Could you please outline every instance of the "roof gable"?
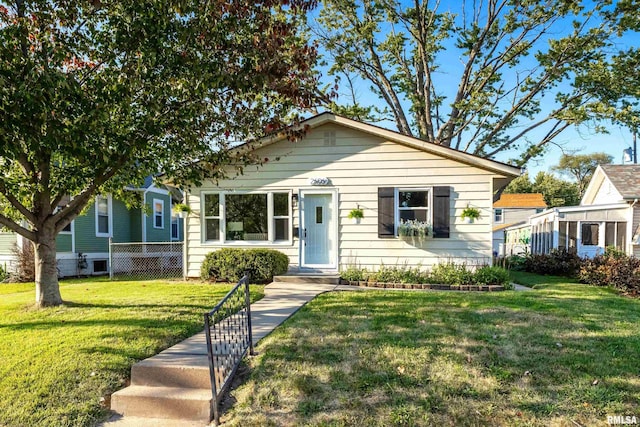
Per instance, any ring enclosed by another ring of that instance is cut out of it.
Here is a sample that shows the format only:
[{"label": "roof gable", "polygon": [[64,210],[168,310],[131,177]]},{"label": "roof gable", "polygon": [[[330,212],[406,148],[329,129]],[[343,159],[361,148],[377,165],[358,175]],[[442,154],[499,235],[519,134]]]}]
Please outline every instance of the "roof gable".
[{"label": "roof gable", "polygon": [[[403,145],[482,169],[510,178],[519,177],[521,173],[519,168],[503,163],[483,158],[461,151],[428,142],[373,125],[342,117],[326,111],[304,121],[299,125],[311,129],[330,123],[353,129],[379,137],[391,142]],[[280,135],[264,138],[257,142],[247,143],[235,148],[242,151],[253,151],[283,140],[285,136]]]},{"label": "roof gable", "polygon": [[542,194],[540,193],[523,193],[507,194],[503,193],[498,201],[493,204],[493,208],[546,208],[547,205]]},{"label": "roof gable", "polygon": [[581,201],[581,205],[588,205],[605,202],[609,203],[614,202],[619,202],[623,200],[632,200],[640,198],[640,165],[632,164],[627,165],[599,165],[593,175],[586,189]]},{"label": "roof gable", "polygon": [[628,164],[624,165],[602,165],[600,166],[606,176],[611,182],[616,189],[622,195],[623,199],[631,199],[640,198],[640,165],[636,164]]}]

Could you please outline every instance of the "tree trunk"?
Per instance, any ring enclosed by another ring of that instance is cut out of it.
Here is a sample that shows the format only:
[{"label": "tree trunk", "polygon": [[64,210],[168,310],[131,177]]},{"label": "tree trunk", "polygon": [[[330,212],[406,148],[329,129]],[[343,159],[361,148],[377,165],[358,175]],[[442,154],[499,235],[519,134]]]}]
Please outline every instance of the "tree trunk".
[{"label": "tree trunk", "polygon": [[62,305],[62,300],[59,288],[58,277],[56,254],[56,243],[54,230],[46,227],[38,231],[37,243],[33,243],[35,256],[36,304],[40,307]]}]

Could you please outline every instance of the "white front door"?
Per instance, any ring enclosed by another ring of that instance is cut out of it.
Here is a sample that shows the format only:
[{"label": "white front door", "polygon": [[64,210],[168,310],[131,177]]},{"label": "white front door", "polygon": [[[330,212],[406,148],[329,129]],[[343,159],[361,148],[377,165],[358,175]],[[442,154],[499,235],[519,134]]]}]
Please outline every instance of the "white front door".
[{"label": "white front door", "polygon": [[302,267],[311,268],[336,268],[336,259],[335,252],[337,247],[334,235],[336,216],[332,193],[326,194],[303,193],[302,200],[302,228],[301,232],[302,258]]},{"label": "white front door", "polygon": [[593,258],[597,255],[604,253],[604,228],[605,224],[600,222],[580,222],[580,237],[578,249],[578,255],[581,257]]}]

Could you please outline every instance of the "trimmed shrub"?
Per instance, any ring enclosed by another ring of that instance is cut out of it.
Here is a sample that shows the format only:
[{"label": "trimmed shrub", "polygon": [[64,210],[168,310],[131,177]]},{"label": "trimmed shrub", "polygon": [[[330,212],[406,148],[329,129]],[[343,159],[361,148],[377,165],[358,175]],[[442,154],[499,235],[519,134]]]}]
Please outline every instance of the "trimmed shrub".
[{"label": "trimmed shrub", "polygon": [[597,256],[592,259],[585,259],[582,264],[578,277],[581,282],[598,286],[611,286],[626,292],[636,294],[640,293],[640,259],[617,253]]},{"label": "trimmed shrub", "polygon": [[4,282],[9,276],[6,270],[6,268],[1,265],[0,266],[0,282]]},{"label": "trimmed shrub", "polygon": [[510,288],[510,277],[509,272],[505,269],[500,267],[484,266],[476,271],[474,277],[477,284],[482,285],[500,285],[506,288]]},{"label": "trimmed shrub", "polygon": [[580,269],[582,260],[575,252],[561,249],[557,250],[552,250],[550,254],[533,254],[528,256],[524,263],[524,270],[528,272],[544,275],[556,275],[574,277]]},{"label": "trimmed shrub", "polygon": [[253,249],[223,248],[208,254],[201,266],[201,278],[204,280],[236,282],[241,279],[245,272],[249,272],[251,281],[257,283],[266,283],[272,281],[273,276],[283,274],[288,270],[289,258],[284,254],[278,251],[270,249]]}]

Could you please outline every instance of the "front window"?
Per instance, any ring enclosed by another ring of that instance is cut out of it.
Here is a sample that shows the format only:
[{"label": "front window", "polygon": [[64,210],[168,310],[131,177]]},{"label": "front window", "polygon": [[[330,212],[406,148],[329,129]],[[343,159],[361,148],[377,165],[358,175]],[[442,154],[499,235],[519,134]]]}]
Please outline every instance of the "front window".
[{"label": "front window", "polygon": [[268,240],[268,223],[267,200],[267,194],[229,194],[225,196],[225,211],[226,233],[225,238],[229,241],[264,241]]},{"label": "front window", "polygon": [[240,242],[244,241],[259,242],[276,242],[289,241],[291,233],[291,209],[290,192],[272,192],[268,193],[254,193],[242,194],[226,193],[204,194],[204,235],[206,241],[217,241]]},{"label": "front window", "polygon": [[178,217],[172,217],[171,220],[171,239],[174,240],[178,240],[179,238],[179,222]]},{"label": "front window", "polygon": [[96,237],[109,237],[111,232],[110,227],[110,200],[106,197],[98,196],[95,203],[96,207]]},{"label": "front window", "polygon": [[599,228],[599,224],[595,223],[583,223],[581,226],[581,231],[582,245],[595,246],[599,245],[598,244]]},{"label": "front window", "polygon": [[494,210],[494,222],[497,223],[502,223],[504,219],[503,218],[503,209],[499,209],[497,208],[495,209]]},{"label": "front window", "polygon": [[398,192],[398,218],[403,221],[414,220],[430,223],[430,211],[429,207],[430,203],[430,196],[428,190],[410,190],[400,189]]},{"label": "front window", "polygon": [[153,214],[154,228],[164,228],[164,201],[159,199],[153,199]]},{"label": "front window", "polygon": [[289,241],[290,215],[290,210],[289,193],[273,193],[273,214],[275,241]]}]

